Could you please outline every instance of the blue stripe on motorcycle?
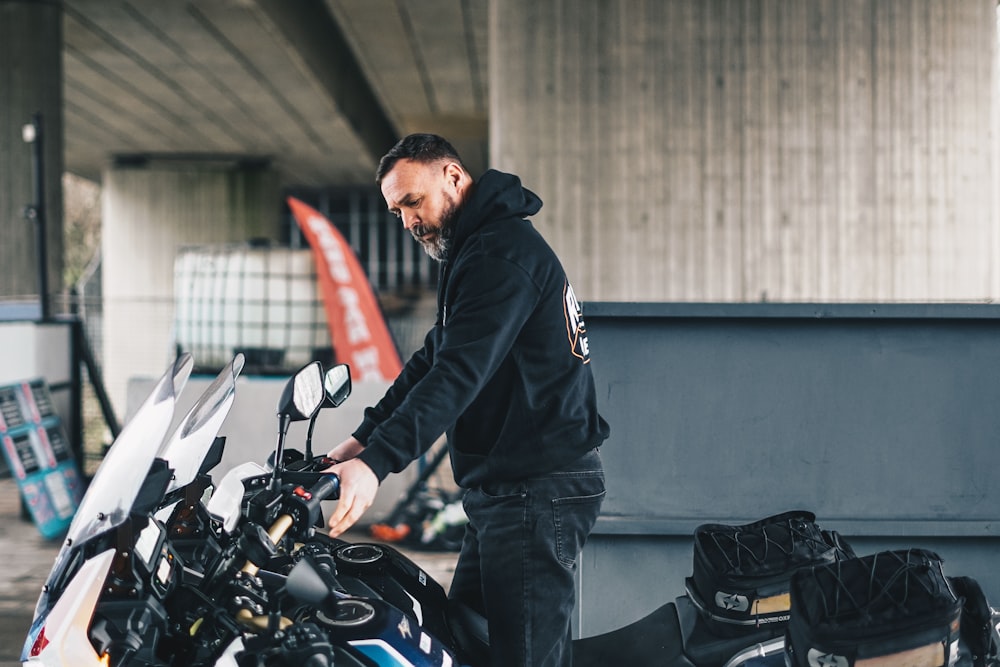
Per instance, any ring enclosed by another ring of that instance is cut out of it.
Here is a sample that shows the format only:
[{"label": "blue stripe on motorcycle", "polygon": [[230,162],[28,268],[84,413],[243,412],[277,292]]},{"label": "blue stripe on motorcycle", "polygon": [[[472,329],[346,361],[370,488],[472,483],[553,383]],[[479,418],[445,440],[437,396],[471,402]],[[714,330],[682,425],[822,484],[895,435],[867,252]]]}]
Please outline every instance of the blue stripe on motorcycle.
[{"label": "blue stripe on motorcycle", "polygon": [[416,667],[393,647],[383,640],[379,639],[373,639],[371,640],[360,640],[347,642],[354,648],[381,667]]}]

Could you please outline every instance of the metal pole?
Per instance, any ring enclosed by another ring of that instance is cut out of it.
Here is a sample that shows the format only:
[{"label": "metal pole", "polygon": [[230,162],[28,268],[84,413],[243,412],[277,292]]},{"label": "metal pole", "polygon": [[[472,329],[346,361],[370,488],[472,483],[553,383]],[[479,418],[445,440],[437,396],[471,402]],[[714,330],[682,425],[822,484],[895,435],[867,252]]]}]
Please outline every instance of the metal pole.
[{"label": "metal pole", "polygon": [[112,439],[116,439],[121,432],[121,428],[106,390],[100,369],[92,350],[85,329],[81,325],[78,338],[79,346],[77,350],[86,367],[90,382],[98,401],[106,424],[111,432]]},{"label": "metal pole", "polygon": [[[83,390],[83,379],[81,369],[81,357],[80,350],[84,333],[83,328],[84,323],[75,311],[69,320],[71,329],[71,372],[70,389],[71,393],[69,419],[67,429],[70,433],[71,447],[81,472],[85,470],[84,459]],[[76,300],[71,298],[71,307],[75,310]]]},{"label": "metal pole", "polygon": [[32,116],[32,123],[23,127],[23,138],[25,142],[32,144],[32,157],[35,203],[25,207],[25,217],[35,225],[35,232],[39,299],[41,314],[41,321],[49,321],[51,317],[48,282],[45,192],[44,183],[44,163],[43,150],[44,144],[42,115],[36,112]]}]

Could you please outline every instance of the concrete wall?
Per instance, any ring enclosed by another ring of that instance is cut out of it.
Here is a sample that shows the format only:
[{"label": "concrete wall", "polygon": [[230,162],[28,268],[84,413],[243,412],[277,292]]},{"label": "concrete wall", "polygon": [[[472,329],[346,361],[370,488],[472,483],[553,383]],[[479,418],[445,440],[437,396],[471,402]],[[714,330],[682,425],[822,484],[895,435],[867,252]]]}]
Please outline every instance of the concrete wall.
[{"label": "concrete wall", "polygon": [[532,0],[495,0],[490,7],[490,151],[494,167],[515,172],[547,202],[535,222],[563,258],[578,293],[584,300],[699,301],[806,301],[987,299],[1000,297],[997,138],[997,7],[996,0],[803,2],[706,0],[539,2]]},{"label": "concrete wall", "polygon": [[269,169],[186,163],[110,169],[104,174],[102,239],[104,314],[104,379],[118,415],[124,414],[126,383],[131,376],[157,376],[174,355],[172,347],[174,260],[179,246],[235,241],[257,237],[277,239],[280,212],[276,177]]},{"label": "concrete wall", "polygon": [[42,113],[45,175],[44,180],[47,231],[48,283],[50,295],[61,290],[63,262],[62,197],[63,146],[62,7],[60,2],[44,2],[33,0],[6,0],[0,3],[0,228],[3,240],[0,244],[0,298],[38,295],[38,274],[34,225],[24,218],[23,208],[34,203],[32,147],[22,139],[22,127],[31,122],[33,113]]}]

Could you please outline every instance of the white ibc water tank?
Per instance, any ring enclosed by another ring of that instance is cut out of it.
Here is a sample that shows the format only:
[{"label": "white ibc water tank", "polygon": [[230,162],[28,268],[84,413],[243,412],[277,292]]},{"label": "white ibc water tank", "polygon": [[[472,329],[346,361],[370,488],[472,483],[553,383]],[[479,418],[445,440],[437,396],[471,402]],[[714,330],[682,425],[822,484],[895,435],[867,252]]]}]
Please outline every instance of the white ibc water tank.
[{"label": "white ibc water tank", "polygon": [[198,368],[206,371],[221,368],[239,351],[247,355],[247,372],[282,373],[293,370],[315,359],[328,363],[332,357],[331,343],[311,252],[307,249],[295,250],[284,247],[243,244],[184,247],[175,259],[175,339],[178,349],[191,353]]}]

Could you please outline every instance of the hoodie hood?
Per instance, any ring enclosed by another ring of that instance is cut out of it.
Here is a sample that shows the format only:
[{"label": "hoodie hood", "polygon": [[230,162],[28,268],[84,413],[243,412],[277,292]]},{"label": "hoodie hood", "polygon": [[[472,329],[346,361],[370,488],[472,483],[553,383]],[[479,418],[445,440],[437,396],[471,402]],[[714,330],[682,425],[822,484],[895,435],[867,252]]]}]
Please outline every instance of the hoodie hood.
[{"label": "hoodie hood", "polygon": [[535,193],[523,187],[520,180],[517,176],[490,169],[486,172],[474,183],[471,195],[462,207],[455,225],[452,256],[468,237],[482,227],[500,220],[515,218],[522,219],[536,214],[542,206],[542,201]]}]

